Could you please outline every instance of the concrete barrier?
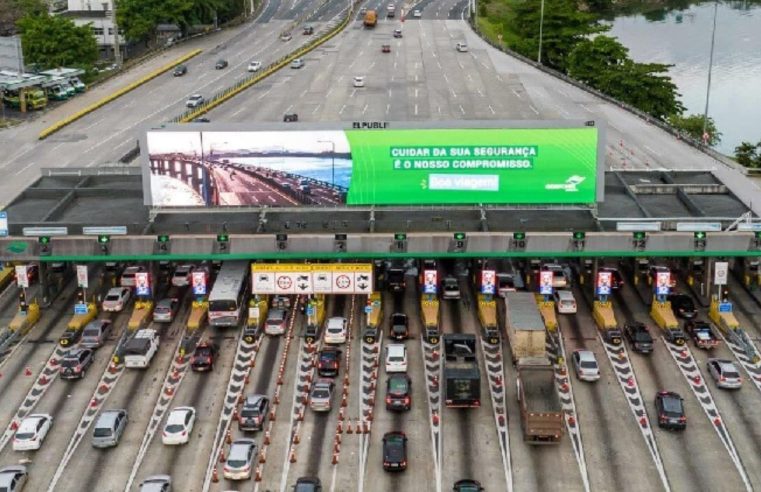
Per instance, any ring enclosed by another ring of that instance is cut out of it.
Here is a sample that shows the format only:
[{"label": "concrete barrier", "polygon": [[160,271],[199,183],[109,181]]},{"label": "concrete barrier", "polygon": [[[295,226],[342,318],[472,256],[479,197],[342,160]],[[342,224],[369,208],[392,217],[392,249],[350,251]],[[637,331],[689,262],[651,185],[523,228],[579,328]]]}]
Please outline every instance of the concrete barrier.
[{"label": "concrete barrier", "polygon": [[18,311],[12,320],[9,326],[9,330],[23,334],[27,333],[40,318],[40,306],[35,302],[33,302],[28,305],[26,312]]},{"label": "concrete barrier", "polygon": [[542,300],[538,302],[538,307],[541,315],[544,321],[545,325],[550,332],[556,332],[558,325],[555,309],[555,305],[554,301],[546,301]]},{"label": "concrete barrier", "polygon": [[617,328],[617,323],[611,301],[606,302],[594,301],[593,310],[593,318],[600,330],[612,329]]},{"label": "concrete barrier", "polygon": [[0,289],[4,289],[8,285],[14,280],[14,274],[15,270],[13,266],[8,267],[8,266],[1,269],[0,272]]},{"label": "concrete barrier", "polygon": [[134,331],[144,327],[150,319],[152,314],[154,305],[153,301],[137,301],[135,303],[133,312],[128,323],[128,329]]},{"label": "concrete barrier", "polygon": [[98,309],[96,304],[91,302],[87,304],[87,313],[83,314],[75,314],[69,322],[67,328],[71,330],[79,330],[83,329],[85,325],[95,318],[98,313]]},{"label": "concrete barrier", "polygon": [[733,312],[719,312],[719,303],[718,299],[712,299],[709,310],[709,317],[720,329],[726,336],[730,330],[739,329],[739,323]]},{"label": "concrete barrier", "polygon": [[674,315],[669,301],[661,302],[654,301],[652,304],[650,315],[659,327],[665,330],[677,328],[679,327],[679,323]]},{"label": "concrete barrier", "polygon": [[129,92],[175,67],[175,66],[184,62],[196,56],[202,52],[201,48],[192,51],[150,73],[138,80],[129,84],[106,97],[75,113],[55,123],[41,132],[38,137],[41,140],[56,132],[75,121]]}]

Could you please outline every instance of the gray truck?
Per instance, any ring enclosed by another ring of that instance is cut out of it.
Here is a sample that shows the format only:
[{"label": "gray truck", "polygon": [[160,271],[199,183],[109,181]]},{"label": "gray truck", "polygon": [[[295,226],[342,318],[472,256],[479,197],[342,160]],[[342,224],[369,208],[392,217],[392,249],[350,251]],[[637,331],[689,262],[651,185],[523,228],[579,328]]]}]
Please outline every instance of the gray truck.
[{"label": "gray truck", "polygon": [[443,371],[444,377],[445,403],[447,407],[458,408],[475,408],[480,407],[480,372],[476,355],[476,336],[468,334],[445,334],[443,338],[445,359]]},{"label": "gray truck", "polygon": [[524,441],[530,444],[550,444],[559,442],[563,433],[563,423],[562,408],[555,382],[555,376],[554,369],[548,358],[544,357],[529,357],[521,358],[517,364],[518,379],[517,377],[518,395],[524,437]]}]

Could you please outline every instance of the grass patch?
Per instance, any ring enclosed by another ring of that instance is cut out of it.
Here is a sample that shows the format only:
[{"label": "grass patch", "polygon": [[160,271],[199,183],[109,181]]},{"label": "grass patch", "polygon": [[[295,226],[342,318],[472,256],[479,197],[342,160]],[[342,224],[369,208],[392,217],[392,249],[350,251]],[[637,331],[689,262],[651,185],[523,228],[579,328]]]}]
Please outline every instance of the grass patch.
[{"label": "grass patch", "polygon": [[519,40],[519,36],[509,28],[515,18],[515,13],[512,7],[517,3],[516,0],[482,0],[478,3],[479,9],[477,19],[478,27],[487,38],[496,43],[500,43],[498,35],[502,36],[501,45],[508,47],[514,47]]}]

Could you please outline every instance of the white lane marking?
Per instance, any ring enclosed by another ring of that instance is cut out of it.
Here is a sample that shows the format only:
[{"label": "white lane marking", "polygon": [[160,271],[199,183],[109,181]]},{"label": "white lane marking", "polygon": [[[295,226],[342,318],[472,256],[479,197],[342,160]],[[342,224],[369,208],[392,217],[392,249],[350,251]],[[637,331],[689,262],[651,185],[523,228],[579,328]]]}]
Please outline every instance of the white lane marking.
[{"label": "white lane marking", "polygon": [[457,96],[456,92],[452,89],[450,87],[450,90],[454,98],[457,98]]},{"label": "white lane marking", "polygon": [[386,114],[389,114],[390,108],[390,104],[387,104],[386,109]]},{"label": "white lane marking", "polygon": [[364,109],[363,107],[362,114],[364,115],[366,112],[368,108],[368,104],[365,104]]},{"label": "white lane marking", "polygon": [[419,89],[417,88],[415,88],[415,90],[414,97],[417,98],[418,96]]},{"label": "white lane marking", "polygon": [[418,115],[418,106],[416,103],[414,106],[414,114],[417,115]]},{"label": "white lane marking", "polygon": [[35,162],[31,162],[25,166],[15,173],[13,174],[17,176],[21,174],[36,164]]},{"label": "white lane marking", "polygon": [[232,113],[231,117],[235,117],[236,116],[247,109],[245,106],[242,106],[241,108],[233,113]]},{"label": "white lane marking", "polygon": [[539,111],[537,111],[536,107],[535,109],[533,105],[529,105],[530,109],[536,114],[539,115]]},{"label": "white lane marking", "polygon": [[301,94],[301,98],[304,98],[306,95],[308,91],[308,89],[305,89]]},{"label": "white lane marking", "polygon": [[268,90],[259,95],[258,98],[260,100],[267,96],[271,90],[272,89],[268,89]]},{"label": "white lane marking", "polygon": [[354,97],[354,96],[356,93],[356,88],[353,88],[352,92],[350,93],[350,97]]},{"label": "white lane marking", "polygon": [[497,80],[501,82],[503,81],[503,80],[500,75],[496,75]]},{"label": "white lane marking", "polygon": [[290,105],[286,108],[285,113],[289,113],[292,108],[293,108],[293,104]]},{"label": "white lane marking", "polygon": [[463,106],[460,104],[458,105],[462,114],[464,115],[465,113]]},{"label": "white lane marking", "polygon": [[496,114],[494,109],[493,109],[491,105],[488,106],[488,107],[491,112],[493,115]]},{"label": "white lane marking", "polygon": [[321,106],[321,104],[318,104],[312,112],[312,114],[314,114],[318,111]]},{"label": "white lane marking", "polygon": [[484,96],[483,92],[479,89],[477,89],[477,93],[478,93],[480,97],[484,97]]},{"label": "white lane marking", "polygon": [[344,109],[345,111],[346,105],[345,103],[340,110],[339,113],[339,114],[343,114]]}]

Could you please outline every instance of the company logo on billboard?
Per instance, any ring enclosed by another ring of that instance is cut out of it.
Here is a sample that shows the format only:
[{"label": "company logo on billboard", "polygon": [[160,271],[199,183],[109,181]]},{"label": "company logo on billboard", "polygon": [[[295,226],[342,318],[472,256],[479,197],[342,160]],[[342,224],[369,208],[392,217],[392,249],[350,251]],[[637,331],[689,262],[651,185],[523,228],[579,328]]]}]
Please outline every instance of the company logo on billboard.
[{"label": "company logo on billboard", "polygon": [[545,185],[545,190],[558,190],[568,192],[578,192],[578,186],[587,178],[577,175],[573,175],[568,178],[565,183],[560,184],[558,183],[553,184],[551,183]]},{"label": "company logo on billboard", "polygon": [[352,129],[384,129],[389,127],[389,123],[384,121],[361,121],[357,122],[352,122]]}]

